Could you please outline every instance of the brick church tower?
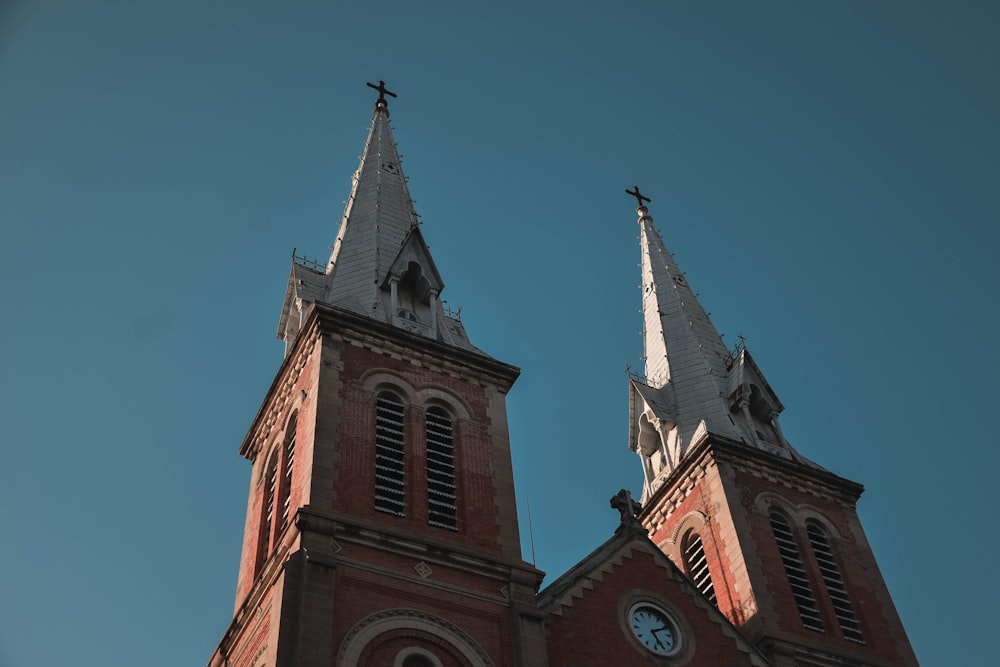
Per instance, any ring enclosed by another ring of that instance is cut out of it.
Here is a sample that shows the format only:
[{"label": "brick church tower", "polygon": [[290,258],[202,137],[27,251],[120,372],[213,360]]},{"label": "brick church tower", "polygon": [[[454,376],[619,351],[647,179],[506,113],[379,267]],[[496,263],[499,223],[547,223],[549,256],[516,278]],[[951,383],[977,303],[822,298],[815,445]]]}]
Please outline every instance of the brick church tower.
[{"label": "brick church tower", "polygon": [[805,459],[788,443],[778,422],[783,405],[744,346],[729,352],[658,234],[638,189],[646,370],[630,378],[629,439],[643,470],[641,504],[623,489],[611,500],[621,522],[610,538],[539,592],[543,574],[521,558],[505,399],[520,370],[490,357],[471,343],[459,318],[442,306],[443,281],[425,244],[389,124],[388,91],[379,81],[372,125],[328,263],[293,259],[278,328],[286,355],[239,450],[252,466],[234,617],[209,663],[210,667],[590,667],[612,664],[703,667],[776,667],[913,666],[917,663],[855,511],[862,488]]},{"label": "brick church tower", "polygon": [[630,447],[639,455],[643,473],[642,511],[639,517],[653,541],[754,645],[762,649],[776,665],[917,665],[915,657],[857,516],[856,505],[863,486],[831,473],[798,453],[784,437],[778,418],[784,406],[743,344],[732,353],[724,344],[655,228],[643,198],[636,189],[641,242],[645,361],[645,375],[630,378]]},{"label": "brick church tower", "polygon": [[371,128],[329,261],[325,266],[294,257],[277,335],[286,342],[285,358],[239,451],[253,463],[234,618],[209,663],[212,667],[374,665],[398,667],[441,667],[545,664],[544,632],[534,597],[543,574],[522,560],[509,446],[505,398],[520,370],[487,356],[470,342],[460,320],[439,301],[444,283],[424,242],[390,127],[387,95],[394,97],[380,81]]}]

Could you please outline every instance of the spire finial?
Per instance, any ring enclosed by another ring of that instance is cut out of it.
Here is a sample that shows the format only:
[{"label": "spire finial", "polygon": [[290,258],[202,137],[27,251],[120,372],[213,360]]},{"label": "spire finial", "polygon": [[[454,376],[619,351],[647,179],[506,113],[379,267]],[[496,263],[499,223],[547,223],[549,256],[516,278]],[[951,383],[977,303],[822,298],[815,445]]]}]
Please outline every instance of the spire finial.
[{"label": "spire finial", "polygon": [[643,201],[647,202],[651,202],[651,199],[641,194],[637,185],[633,185],[634,191],[627,190],[626,188],[625,193],[635,197],[637,201],[637,208],[640,208],[644,207]]},{"label": "spire finial", "polygon": [[386,88],[384,81],[380,80],[377,85],[367,81],[367,86],[378,91],[379,95],[375,105],[375,110],[383,109],[387,111],[387,101],[385,97],[387,95],[395,98],[397,95]]}]

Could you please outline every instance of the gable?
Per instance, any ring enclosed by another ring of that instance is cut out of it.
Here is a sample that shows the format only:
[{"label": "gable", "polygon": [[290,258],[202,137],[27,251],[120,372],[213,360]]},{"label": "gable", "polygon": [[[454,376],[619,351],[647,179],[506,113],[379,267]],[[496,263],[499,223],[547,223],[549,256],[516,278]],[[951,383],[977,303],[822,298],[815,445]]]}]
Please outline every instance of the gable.
[{"label": "gable", "polygon": [[[540,594],[539,605],[546,615],[549,664],[581,667],[614,664],[750,665],[763,667],[769,664],[738,632],[719,610],[698,592],[682,572],[643,535],[632,531],[621,532]],[[667,651],[668,637],[674,634],[675,652],[668,656],[659,656],[642,642],[641,630],[635,630],[635,622],[646,610],[650,613],[662,612],[674,629],[657,630],[656,637],[665,640],[660,651]]]},{"label": "gable", "polygon": [[755,403],[754,408],[758,408],[760,412],[770,411],[780,414],[785,408],[765,378],[762,372],[751,356],[748,350],[744,348],[734,362],[727,379],[730,403],[731,409],[744,394]]}]

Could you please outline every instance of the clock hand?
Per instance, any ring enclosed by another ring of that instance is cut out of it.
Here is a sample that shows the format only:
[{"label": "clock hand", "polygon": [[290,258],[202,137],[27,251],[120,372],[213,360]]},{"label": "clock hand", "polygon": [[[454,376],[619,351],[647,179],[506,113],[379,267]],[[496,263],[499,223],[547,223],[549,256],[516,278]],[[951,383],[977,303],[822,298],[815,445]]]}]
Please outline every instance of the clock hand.
[{"label": "clock hand", "polygon": [[[664,643],[660,638],[658,633],[668,631],[664,625],[660,627],[652,630],[651,631],[658,644]],[[668,640],[672,642],[672,636],[668,635]]]}]

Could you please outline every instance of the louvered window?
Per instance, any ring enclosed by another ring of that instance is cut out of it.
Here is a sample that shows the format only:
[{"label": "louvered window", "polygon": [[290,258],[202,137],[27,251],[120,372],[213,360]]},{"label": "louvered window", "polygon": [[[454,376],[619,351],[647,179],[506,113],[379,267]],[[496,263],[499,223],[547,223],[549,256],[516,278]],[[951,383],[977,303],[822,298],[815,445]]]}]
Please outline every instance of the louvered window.
[{"label": "louvered window", "polygon": [[699,534],[692,531],[685,539],[683,551],[688,574],[700,592],[708,598],[713,604],[717,603],[715,592],[703,546],[703,542]]},{"label": "louvered window", "polygon": [[290,494],[294,463],[295,449],[296,429],[297,419],[293,417],[286,430],[286,437],[283,454],[284,458],[284,464],[283,477],[280,486],[281,503],[280,503],[282,514],[279,533],[284,530],[288,523],[290,511],[290,503],[291,499]]},{"label": "louvered window", "polygon": [[818,525],[810,522],[807,526],[807,533],[839,625],[845,638],[858,643],[864,643],[864,638],[837,564],[835,557],[824,530]]},{"label": "louvered window", "polygon": [[812,589],[805,572],[799,550],[790,526],[785,518],[779,514],[773,512],[770,516],[770,524],[777,543],[786,574],[792,590],[803,625],[812,630],[823,632],[824,628]]},{"label": "louvered window", "polygon": [[278,479],[278,452],[274,451],[265,469],[264,488],[264,496],[262,504],[261,526],[258,544],[258,566],[262,565],[270,553],[271,534],[272,530],[276,488]]},{"label": "louvered window", "polygon": [[455,530],[457,526],[457,510],[455,490],[455,464],[452,420],[442,408],[432,407],[427,410],[426,418],[427,483],[428,491],[428,521],[430,525]]},{"label": "louvered window", "polygon": [[404,516],[405,481],[404,424],[404,405],[396,395],[389,393],[380,393],[376,399],[375,498],[375,510],[399,516]]}]

